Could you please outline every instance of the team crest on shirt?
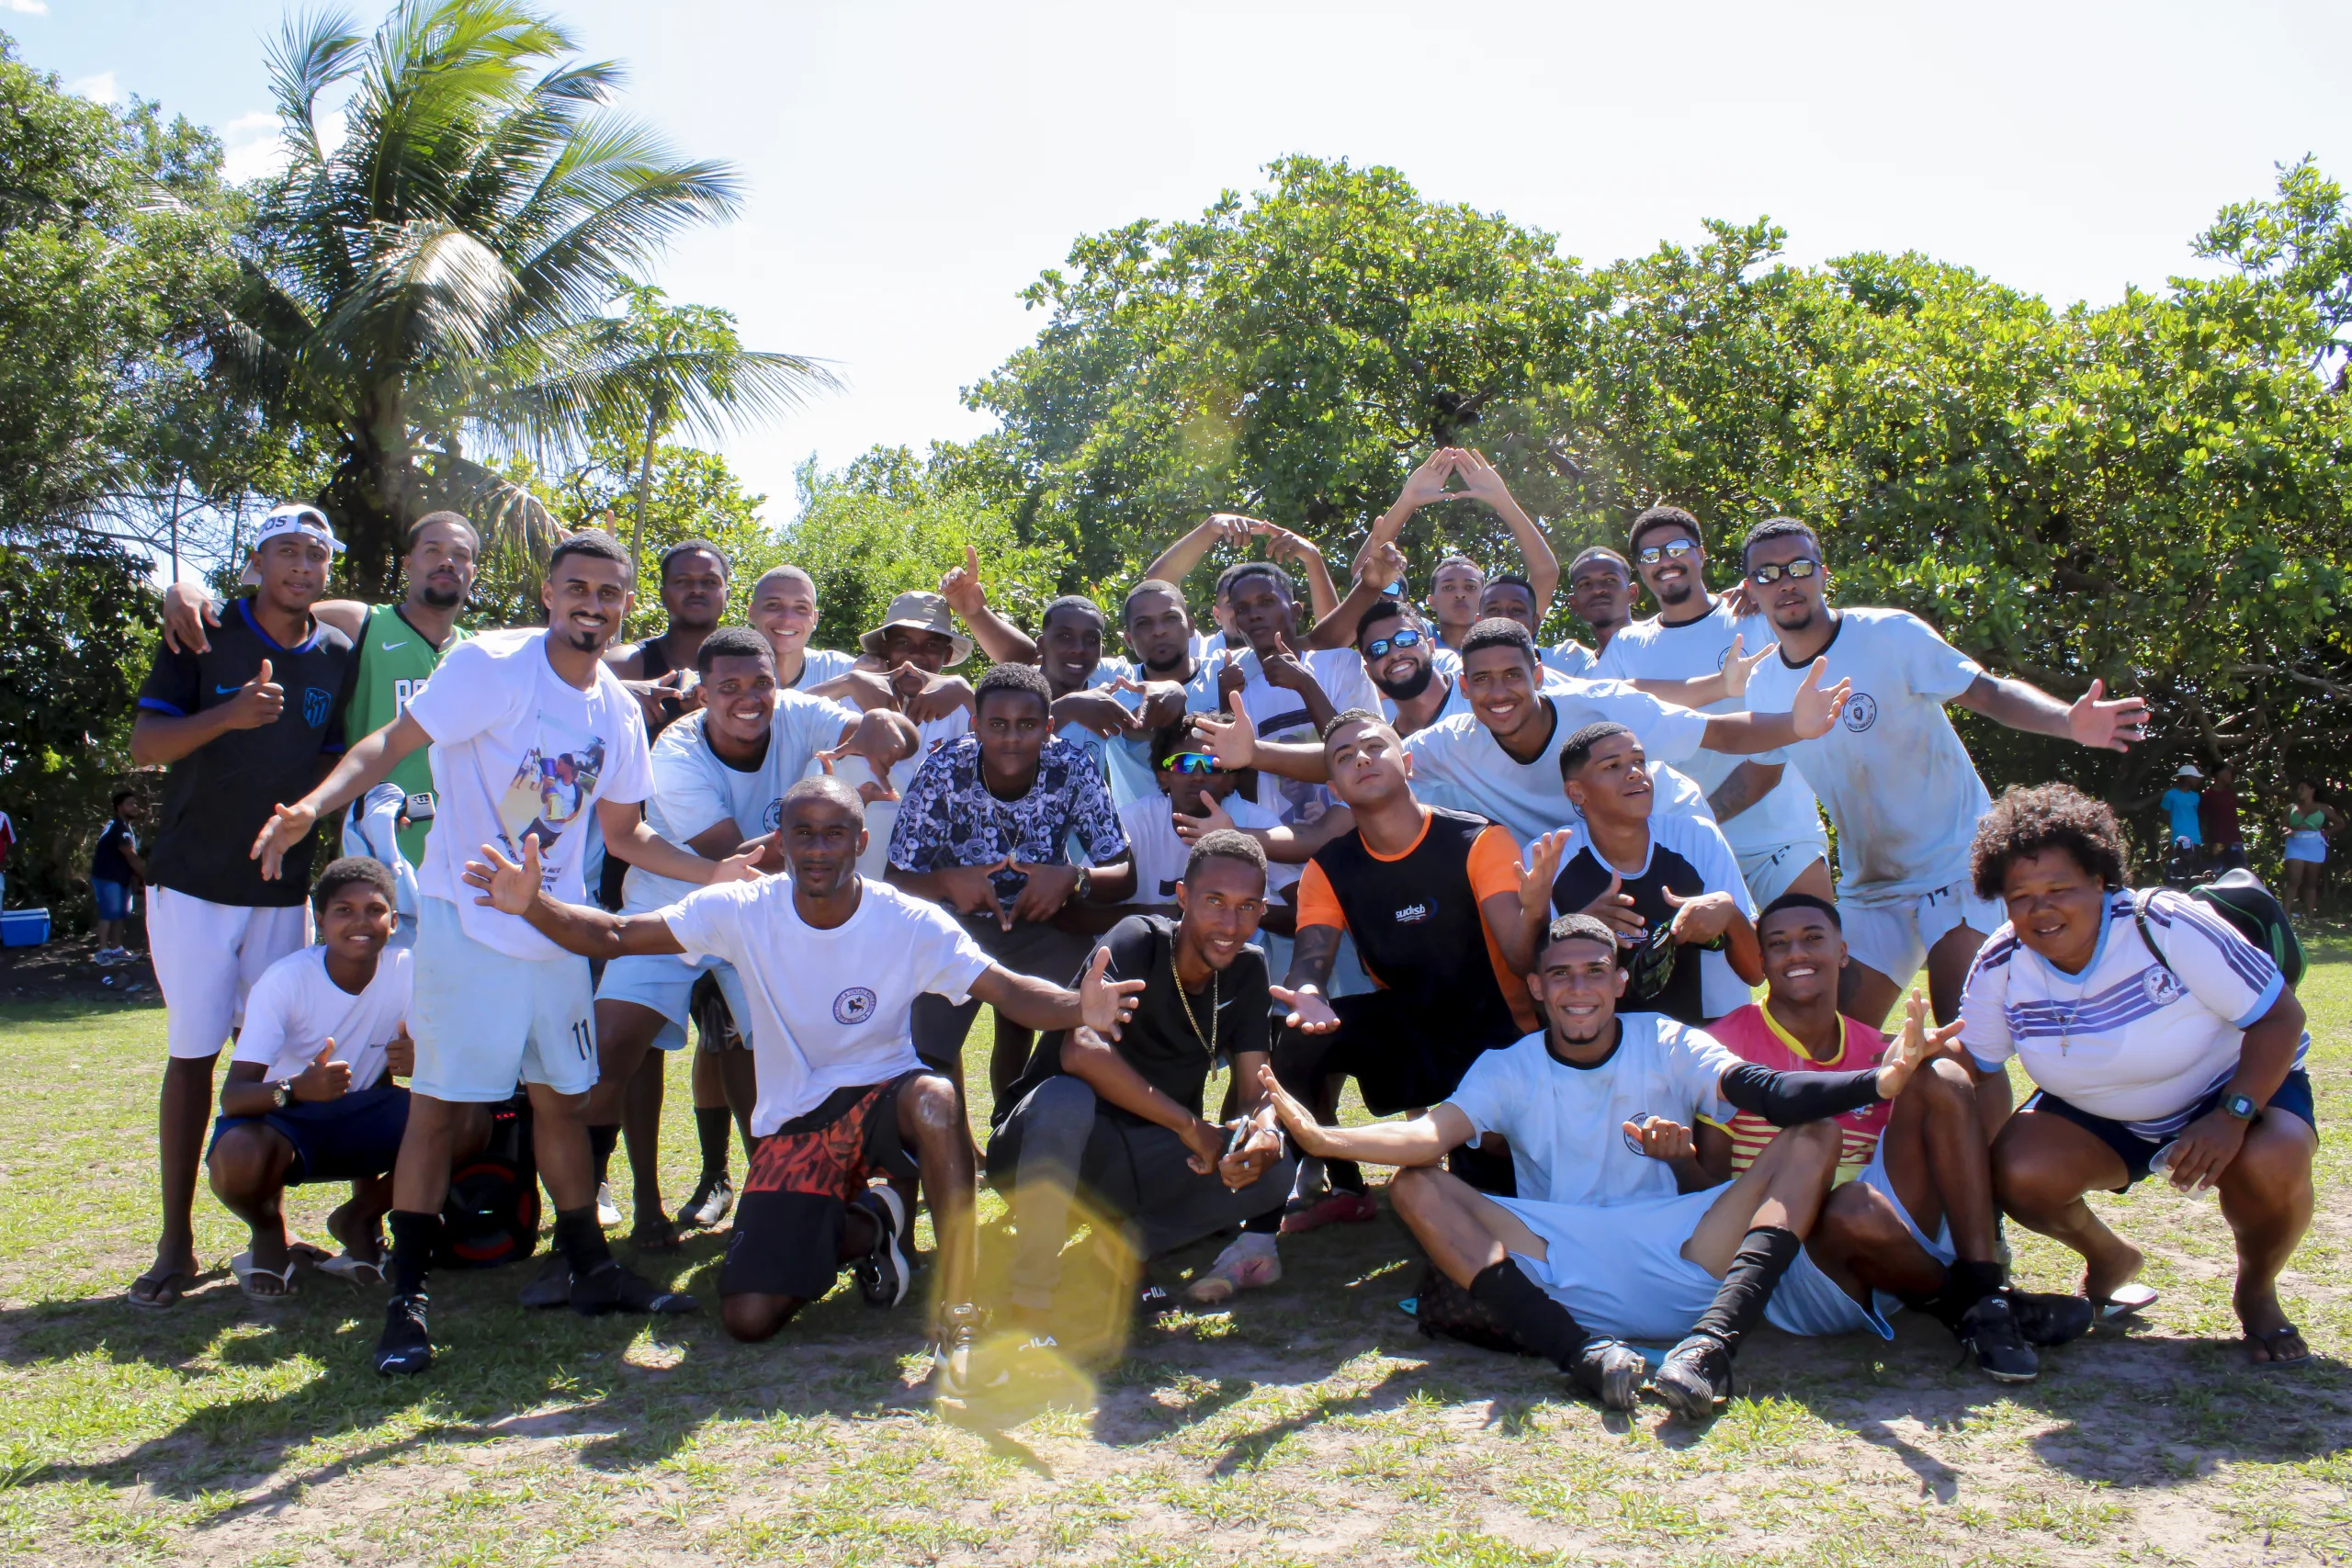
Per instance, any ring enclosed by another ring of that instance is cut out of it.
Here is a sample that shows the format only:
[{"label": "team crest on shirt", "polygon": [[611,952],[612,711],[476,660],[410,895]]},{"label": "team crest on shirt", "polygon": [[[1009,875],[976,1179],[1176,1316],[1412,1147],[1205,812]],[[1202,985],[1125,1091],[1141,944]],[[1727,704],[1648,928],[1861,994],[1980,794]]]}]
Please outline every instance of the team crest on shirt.
[{"label": "team crest on shirt", "polygon": [[1868,731],[1874,724],[1879,712],[1874,698],[1864,693],[1856,692],[1852,694],[1843,711],[1843,724],[1849,731],[1857,734]]},{"label": "team crest on shirt", "polygon": [[306,724],[311,728],[317,728],[324,726],[332,711],[334,694],[316,687],[307,687],[303,695],[303,709]]},{"label": "team crest on shirt", "polygon": [[854,1026],[870,1020],[878,1002],[874,990],[861,987],[854,987],[838,993],[833,1004],[832,1013],[837,1022],[846,1026]]},{"label": "team crest on shirt", "polygon": [[2159,964],[2143,972],[2142,986],[2148,1001],[2158,1008],[2167,1006],[2180,999],[2186,991],[2176,975]]},{"label": "team crest on shirt", "polygon": [[1635,1112],[1626,1119],[1626,1125],[1621,1128],[1621,1136],[1627,1149],[1637,1156],[1645,1153],[1642,1137],[1635,1132],[1627,1129],[1637,1129],[1645,1125],[1652,1114],[1645,1109]]}]

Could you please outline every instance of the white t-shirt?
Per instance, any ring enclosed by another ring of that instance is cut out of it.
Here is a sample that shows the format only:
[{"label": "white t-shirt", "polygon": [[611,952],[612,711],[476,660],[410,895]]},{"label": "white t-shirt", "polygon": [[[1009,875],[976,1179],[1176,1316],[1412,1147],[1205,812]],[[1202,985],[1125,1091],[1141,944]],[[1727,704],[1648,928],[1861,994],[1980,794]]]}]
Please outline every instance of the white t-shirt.
[{"label": "white t-shirt", "polygon": [[[1175,883],[1182,878],[1192,849],[1175,831],[1170,797],[1157,793],[1130,802],[1119,809],[1120,819],[1136,866],[1136,892],[1125,902],[1146,906],[1166,906],[1173,903]],[[1219,803],[1239,830],[1268,830],[1282,825],[1277,816],[1235,792]],[[1303,874],[1302,865],[1269,863],[1267,884],[1270,901],[1296,882]]]},{"label": "white t-shirt", "polygon": [[[1758,913],[1734,853],[1718,824],[1705,818],[1656,812],[1649,818],[1650,846],[1641,864],[1628,871],[1608,861],[1591,845],[1589,826],[1581,819],[1564,824],[1571,833],[1560,858],[1563,868],[1578,854],[1589,851],[1595,862],[1632,881],[1648,874],[1661,847],[1684,860],[1702,879],[1703,893],[1728,893],[1751,923]],[[1748,1004],[1753,998],[1751,988],[1731,969],[1726,953],[1702,950],[1698,955],[1702,962],[1702,998],[1706,1018],[1717,1019]],[[1522,852],[1522,865],[1532,868],[1538,845],[1531,839]]]},{"label": "white t-shirt", "polygon": [[[2165,888],[2148,896],[2146,912],[2152,935],[2171,966],[2160,963],[2136,930],[2130,890],[2109,895],[2106,920],[2091,961],[2080,975],[2065,975],[2024,945],[2007,921],[1986,940],[1972,965],[1962,1001],[1962,1042],[1982,1070],[1996,1071],[2014,1055],[2038,1086],[2088,1112],[2121,1122],[2145,1137],[2167,1138],[2186,1124],[2190,1111],[2235,1074],[2245,1030],[2267,1013],[2286,987],[2275,964],[2217,914],[2186,895]],[[2294,1060],[2301,1066],[2310,1040],[2306,1034]]]},{"label": "white t-shirt", "polygon": [[1405,750],[1413,759],[1417,795],[1425,784],[1442,787],[1461,807],[1504,824],[1522,843],[1575,818],[1576,814],[1566,796],[1557,753],[1567,738],[1587,724],[1606,719],[1623,724],[1641,740],[1652,772],[1656,812],[1708,815],[1703,795],[1676,770],[1657,764],[1679,761],[1696,750],[1707,721],[1702,714],[1658,700],[1617,682],[1567,682],[1568,692],[1545,685],[1538,694],[1555,708],[1555,728],[1541,755],[1523,764],[1507,754],[1476,714],[1464,711],[1404,738]]},{"label": "white t-shirt", "polygon": [[413,950],[389,946],[380,953],[375,976],[366,988],[356,996],[343,990],[326,973],[326,948],[314,944],[278,960],[253,985],[232,1060],[262,1065],[265,1081],[274,1082],[300,1074],[330,1038],[337,1044],[334,1058],[349,1064],[351,1089],[372,1088],[384,1077],[386,1045],[400,1033],[412,1008]]},{"label": "white t-shirt", "polygon": [[[1899,609],[1844,609],[1826,656],[1824,688],[1850,678],[1853,691],[1840,720],[1825,737],[1793,743],[1786,751],[1827,811],[1838,831],[1840,897],[1883,902],[1934,891],[1968,878],[1970,844],[1991,801],[1943,707],[1984,671],[1917,616]],[[1747,706],[1756,713],[1787,712],[1810,664],[1792,668],[1783,656],[1766,660],[1749,678]]]},{"label": "white t-shirt", "polygon": [[1598,675],[1623,679],[1603,668],[1591,650],[1572,639],[1554,647],[1539,649],[1539,659],[1544,668],[1571,678],[1590,679]]},{"label": "white t-shirt", "polygon": [[[972,731],[972,716],[969,708],[958,707],[941,718],[917,724],[918,745],[915,750],[888,769],[888,782],[893,791],[901,796],[930,756],[950,742]],[[888,869],[888,847],[898,816],[899,800],[867,802],[865,808],[867,849],[859,858],[858,869],[870,886],[884,880]],[[870,779],[871,770],[862,760],[850,760],[842,763],[841,776],[854,787]],[[812,760],[804,766],[802,777],[820,776],[823,772],[822,764]]]},{"label": "white t-shirt", "polygon": [[840,1088],[883,1083],[920,1066],[911,1041],[909,1011],[917,996],[934,992],[960,1004],[992,961],[943,908],[875,880],[862,879],[859,907],[845,925],[825,931],[810,927],[797,914],[788,876],[701,887],[662,915],[688,956],[713,955],[732,964],[742,983],[751,1017],[742,1021],[754,1053],[758,1092],[750,1129],[756,1138],[812,1110]]},{"label": "white t-shirt", "polygon": [[1656,1013],[1619,1014],[1623,1032],[1618,1049],[1600,1066],[1582,1069],[1561,1063],[1549,1053],[1544,1032],[1531,1033],[1512,1046],[1478,1055],[1447,1100],[1469,1118],[1476,1134],[1498,1132],[1510,1145],[1519,1198],[1553,1203],[1604,1205],[1674,1195],[1678,1190],[1672,1168],[1629,1146],[1622,1126],[1656,1115],[1695,1128],[1700,1120],[1727,1126],[1734,1109],[1721,1096],[1721,1078],[1739,1059],[1707,1033]]},{"label": "white t-shirt", "polygon": [[803,649],[804,662],[800,678],[786,690],[805,692],[808,688],[834,680],[852,670],[857,662],[859,655],[835,650],[807,648]]},{"label": "white t-shirt", "polygon": [[[1268,683],[1255,651],[1242,652],[1238,664],[1248,681],[1238,698],[1262,739],[1314,742],[1320,739],[1298,694]],[[1336,712],[1354,708],[1379,710],[1380,694],[1371,681],[1359,653],[1351,648],[1310,650],[1300,657]],[[1326,786],[1283,779],[1261,771],[1256,803],[1276,812],[1285,825],[1313,822],[1335,801]],[[1221,656],[1204,662],[1186,689],[1188,711],[1218,711],[1217,680],[1223,662]]]},{"label": "white t-shirt", "polygon": [[[1659,619],[1637,621],[1619,629],[1597,662],[1602,678],[1631,682],[1637,679],[1688,680],[1705,678],[1723,669],[1736,636],[1749,656],[1775,641],[1770,623],[1761,615],[1734,617],[1725,601],[1717,598],[1706,616],[1673,626]],[[1794,766],[1788,767],[1780,784],[1761,799],[1720,826],[1736,853],[1766,851],[1802,841],[1826,845],[1813,793]],[[1702,749],[1683,763],[1683,771],[1711,796],[1742,761],[1789,763],[1786,750],[1745,757]],[[1701,710],[1709,713],[1736,713],[1747,707],[1743,698],[1724,698]]]},{"label": "white t-shirt", "polygon": [[491,843],[513,859],[528,833],[539,837],[544,890],[560,902],[585,904],[582,866],[588,826],[597,802],[640,803],[652,791],[649,750],[639,707],[607,665],[596,661],[594,687],[584,692],[560,679],[547,660],[543,630],[490,631],[458,642],[443,659],[434,679],[413,695],[407,711],[434,740],[429,753],[439,813],[418,879],[421,893],[452,902],[467,937],[507,956],[540,961],[562,956],[561,950],[518,918],[479,904],[462,879],[463,863]]},{"label": "white t-shirt", "polygon": [[[705,732],[707,712],[698,710],[673,722],[655,739],[650,758],[653,790],[643,807],[647,822],[660,836],[681,848],[720,821],[731,820],[742,841],[773,831],[779,826],[783,794],[809,770],[815,751],[833,747],[863,716],[846,705],[788,691],[779,693],[767,751],[759,767],[741,771],[727,763],[711,749]],[[632,865],[624,881],[622,912],[633,914],[661,909],[688,896],[696,886],[660,876]]]}]

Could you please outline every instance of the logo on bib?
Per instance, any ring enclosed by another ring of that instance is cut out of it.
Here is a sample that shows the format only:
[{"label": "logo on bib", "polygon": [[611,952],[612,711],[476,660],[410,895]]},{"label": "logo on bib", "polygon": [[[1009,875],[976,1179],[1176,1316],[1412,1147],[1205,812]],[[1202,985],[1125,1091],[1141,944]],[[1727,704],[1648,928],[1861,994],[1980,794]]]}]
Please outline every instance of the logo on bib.
[{"label": "logo on bib", "polygon": [[1843,712],[1843,722],[1846,728],[1857,734],[1869,730],[1874,724],[1879,712],[1874,698],[1866,694],[1856,692],[1850,697]]},{"label": "logo on bib", "polygon": [[1645,1125],[1652,1114],[1645,1109],[1637,1111],[1628,1118],[1626,1125],[1621,1127],[1621,1135],[1625,1145],[1632,1154],[1639,1156],[1645,1154],[1643,1140],[1637,1133],[1628,1129],[1637,1129]]},{"label": "logo on bib", "polygon": [[2143,991],[2151,1004],[2159,1007],[2167,1006],[2180,999],[2185,993],[2184,988],[2176,976],[2166,969],[2157,965],[2143,971],[2142,980]]},{"label": "logo on bib", "polygon": [[836,997],[831,1011],[837,1022],[846,1026],[854,1026],[867,1021],[873,1014],[877,1003],[876,993],[866,987],[854,987],[844,990]]}]

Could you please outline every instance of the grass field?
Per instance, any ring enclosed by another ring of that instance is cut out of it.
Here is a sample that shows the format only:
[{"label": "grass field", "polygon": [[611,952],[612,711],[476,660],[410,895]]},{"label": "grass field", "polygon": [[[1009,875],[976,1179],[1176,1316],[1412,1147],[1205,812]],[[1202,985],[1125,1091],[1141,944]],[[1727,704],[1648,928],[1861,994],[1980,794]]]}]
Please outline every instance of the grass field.
[{"label": "grass field", "polygon": [[[443,1359],[427,1378],[388,1382],[367,1368],[382,1298],[312,1275],[287,1303],[248,1304],[223,1273],[169,1313],[140,1313],[119,1298],[153,1247],[153,1098],[163,1061],[159,1009],[57,1003],[0,1006],[0,1551],[51,1562],[522,1563],[756,1559],[798,1562],[1409,1563],[1480,1568],[1556,1562],[1884,1564],[2352,1562],[2352,956],[2335,949],[2307,979],[2322,1127],[2320,1216],[2286,1280],[2289,1303],[2317,1354],[2294,1373],[2246,1369],[2229,1309],[2230,1244],[2214,1205],[2150,1184],[2107,1206],[2151,1257],[2147,1280],[2165,1292],[2146,1325],[2048,1353],[2039,1383],[2004,1392],[1961,1367],[1940,1328],[1908,1317],[1892,1345],[1758,1336],[1741,1359],[1744,1396],[1702,1433],[1648,1414],[1630,1423],[1572,1399],[1539,1364],[1423,1340],[1396,1308],[1419,1263],[1391,1221],[1287,1241],[1285,1281],[1220,1314],[1173,1314],[1140,1326],[1093,1396],[1069,1406],[942,1417],[920,1383],[921,1306],[875,1314],[841,1291],[763,1348],[732,1345],[709,1316],[646,1325],[518,1310],[519,1269],[436,1279],[434,1323]],[[665,1168],[676,1201],[695,1167],[682,1064],[673,1072]],[[646,1266],[709,1296],[721,1242],[707,1236]],[[200,1195],[199,1249],[209,1266],[242,1246],[242,1228]],[[2054,1247],[2021,1235],[2018,1274],[2042,1289],[2072,1282]],[[1159,1266],[1167,1282],[1207,1261],[1207,1247]],[[1001,1247],[1001,1207],[989,1199],[982,1247]],[[324,1196],[298,1203],[295,1223],[316,1235]]]}]

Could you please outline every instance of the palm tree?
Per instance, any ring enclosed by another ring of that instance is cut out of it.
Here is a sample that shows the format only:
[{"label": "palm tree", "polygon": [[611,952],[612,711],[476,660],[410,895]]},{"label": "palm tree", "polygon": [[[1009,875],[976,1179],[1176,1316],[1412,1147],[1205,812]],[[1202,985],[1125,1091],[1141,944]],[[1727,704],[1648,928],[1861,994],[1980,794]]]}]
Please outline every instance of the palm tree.
[{"label": "palm tree", "polygon": [[[355,589],[372,595],[387,590],[405,525],[436,505],[465,509],[500,544],[542,544],[555,530],[546,508],[485,457],[559,466],[616,421],[713,430],[731,417],[772,414],[835,382],[820,365],[797,355],[751,353],[728,344],[672,344],[648,334],[631,280],[676,233],[736,213],[738,182],[724,164],[682,161],[653,134],[606,107],[623,74],[616,63],[574,62],[572,38],[543,15],[503,0],[402,0],[370,38],[340,13],[293,21],[271,55],[271,77],[289,166],[258,194],[240,295],[216,333],[215,371],[275,415],[333,443],[335,465],[319,497],[347,539]],[[341,142],[331,145],[322,99],[346,87]],[[605,313],[625,294],[630,314]]]}]

